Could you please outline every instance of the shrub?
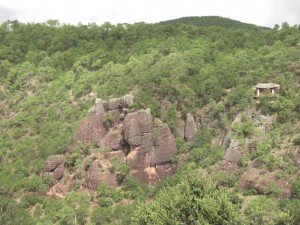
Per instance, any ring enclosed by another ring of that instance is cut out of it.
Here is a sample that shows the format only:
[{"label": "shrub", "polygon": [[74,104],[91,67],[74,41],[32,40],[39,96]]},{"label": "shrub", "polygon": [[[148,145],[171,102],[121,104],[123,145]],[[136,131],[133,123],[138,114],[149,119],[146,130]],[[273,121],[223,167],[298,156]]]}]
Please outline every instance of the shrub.
[{"label": "shrub", "polygon": [[97,202],[101,207],[107,207],[112,205],[113,204],[113,200],[109,197],[100,197]]},{"label": "shrub", "polygon": [[276,197],[279,197],[280,196],[282,192],[280,188],[278,186],[274,181],[271,181],[268,185],[264,191],[264,194]]},{"label": "shrub", "polygon": [[252,188],[250,189],[248,189],[243,192],[243,195],[246,196],[253,195],[257,195],[257,190]]},{"label": "shrub", "polygon": [[114,121],[114,116],[110,113],[106,113],[103,120],[104,126],[108,129],[111,127]]},{"label": "shrub", "polygon": [[297,176],[296,180],[295,181],[292,186],[292,196],[296,198],[300,198],[300,176]]},{"label": "shrub", "polygon": [[114,218],[113,213],[114,213],[112,208],[110,207],[106,207],[96,206],[93,211],[91,216],[91,220],[94,224],[98,225],[105,224],[109,224],[112,220],[113,216]]},{"label": "shrub", "polygon": [[299,136],[295,138],[294,137],[293,144],[296,145],[300,145],[300,136]]},{"label": "shrub", "polygon": [[141,205],[137,208],[136,213],[133,217],[133,224],[155,224],[159,225],[168,224],[238,224],[242,224],[242,219],[239,214],[239,207],[234,203],[228,195],[226,190],[221,188],[217,189],[215,184],[209,178],[197,178],[195,174],[191,173],[186,175],[175,186],[164,189],[159,192],[154,200],[149,204]]}]

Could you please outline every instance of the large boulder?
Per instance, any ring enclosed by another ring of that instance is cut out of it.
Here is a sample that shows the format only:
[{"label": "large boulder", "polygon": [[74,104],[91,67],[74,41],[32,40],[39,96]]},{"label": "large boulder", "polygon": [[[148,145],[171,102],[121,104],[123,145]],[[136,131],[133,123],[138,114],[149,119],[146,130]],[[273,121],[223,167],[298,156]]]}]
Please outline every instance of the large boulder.
[{"label": "large boulder", "polygon": [[193,115],[191,113],[187,113],[186,117],[185,130],[185,135],[184,135],[187,142],[191,142],[194,138],[196,134],[197,130],[197,128]]},{"label": "large boulder", "polygon": [[120,108],[121,108],[122,104],[122,99],[120,98],[113,98],[109,100],[108,103],[108,110],[116,110]]},{"label": "large boulder", "polygon": [[132,146],[139,146],[143,144],[143,137],[147,134],[151,134],[152,130],[152,117],[151,113],[149,109],[145,110],[142,109],[132,113],[128,113],[124,120],[124,132],[125,140]]},{"label": "large boulder", "polygon": [[240,148],[239,142],[234,140],[231,140],[231,141],[228,148],[227,149],[223,158],[225,160],[229,162],[236,163],[240,160],[243,155]]},{"label": "large boulder", "polygon": [[78,142],[99,142],[104,138],[107,133],[107,129],[105,127],[103,123],[103,118],[105,113],[104,110],[102,102],[100,99],[96,99],[95,104],[88,112],[87,116],[82,120],[75,134],[72,139],[71,143],[68,148],[68,152],[72,152],[72,150],[76,147]]},{"label": "large boulder", "polygon": [[61,165],[65,164],[64,163],[64,159],[65,159],[64,155],[51,155],[53,156],[49,156],[45,162],[43,168],[42,167],[41,172],[52,172]]},{"label": "large boulder", "polygon": [[150,110],[139,110],[135,112],[127,114],[124,120],[124,132],[125,140],[129,143],[131,151],[129,153],[126,159],[127,163],[133,168],[132,175],[137,178],[140,182],[152,184],[165,176],[169,175],[169,172],[162,172],[164,167],[160,167],[160,176],[156,170],[156,165],[161,164],[168,163],[177,152],[175,140],[167,124],[156,118],[153,123],[152,116]]},{"label": "large boulder", "polygon": [[109,169],[111,166],[111,164],[108,159],[103,159],[101,160],[96,160],[92,162],[87,172],[86,181],[87,185],[90,190],[96,190],[98,186],[102,181],[110,186],[113,187],[117,186],[117,182],[115,178],[115,174],[109,171]]},{"label": "large boulder", "polygon": [[106,136],[102,139],[101,143],[101,147],[107,148],[109,150],[113,150],[113,151],[117,150],[122,149],[122,143],[121,143],[123,138],[122,135],[122,129],[118,128],[114,128],[110,130],[109,131]]},{"label": "large boulder", "polygon": [[157,131],[157,140],[154,140],[154,150],[151,154],[151,163],[153,164],[157,164],[170,161],[171,158],[175,155],[177,151],[175,139],[170,130],[167,124],[164,123],[157,118],[154,121],[154,127]]},{"label": "large boulder", "polygon": [[184,137],[185,131],[185,122],[182,118],[181,112],[177,112],[176,115],[176,130],[177,136],[183,139],[184,139],[185,135]]},{"label": "large boulder", "polygon": [[127,108],[133,104],[133,100],[134,96],[131,94],[127,94],[120,99],[122,99],[121,104],[122,108]]}]

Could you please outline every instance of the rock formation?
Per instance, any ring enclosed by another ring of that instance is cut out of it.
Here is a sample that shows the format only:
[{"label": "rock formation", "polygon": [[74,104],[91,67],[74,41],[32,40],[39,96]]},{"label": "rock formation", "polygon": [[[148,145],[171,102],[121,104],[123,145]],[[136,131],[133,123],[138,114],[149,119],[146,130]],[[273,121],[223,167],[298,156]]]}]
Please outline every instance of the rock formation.
[{"label": "rock formation", "polygon": [[96,99],[95,104],[88,112],[87,116],[86,116],[80,124],[75,134],[72,139],[70,146],[68,148],[68,152],[72,152],[73,148],[76,147],[77,143],[80,142],[99,142],[105,137],[107,133],[107,129],[105,127],[103,123],[104,114],[104,110],[102,102],[100,99]]},{"label": "rock formation", "polygon": [[[152,184],[167,176],[170,170],[174,170],[169,162],[172,158],[177,153],[175,140],[167,124],[165,124],[157,118],[153,121],[150,110],[139,110],[129,114],[125,117],[124,124],[124,131],[125,139],[129,144],[131,150],[127,157],[127,163],[133,168],[133,174],[140,182]],[[165,173],[160,167],[160,173],[156,172],[159,165],[165,163],[169,164],[165,169]]]},{"label": "rock formation", "polygon": [[[112,187],[119,186],[117,179],[118,171],[118,166],[122,163],[126,163],[132,168],[131,173],[138,181],[148,184],[153,184],[171,174],[175,172],[176,166],[170,162],[172,158],[177,152],[175,139],[167,125],[157,118],[153,118],[150,109],[146,110],[142,109],[130,112],[128,109],[133,102],[133,96],[129,94],[121,98],[113,98],[106,102],[96,98],[95,104],[88,112],[86,117],[83,119],[73,137],[66,155],[54,155],[49,157],[45,162],[40,174],[50,173],[54,181],[49,193],[57,195],[65,195],[69,189],[75,186],[80,189],[96,190],[97,186],[103,181]],[[110,127],[105,126],[104,119],[108,112],[114,118]],[[193,119],[189,119],[191,130],[189,137],[193,138]]]},{"label": "rock formation", "polygon": [[191,142],[194,138],[196,134],[197,130],[196,124],[193,116],[191,113],[187,113],[186,117],[185,128],[185,135],[184,135],[186,140],[188,141],[186,142]]}]

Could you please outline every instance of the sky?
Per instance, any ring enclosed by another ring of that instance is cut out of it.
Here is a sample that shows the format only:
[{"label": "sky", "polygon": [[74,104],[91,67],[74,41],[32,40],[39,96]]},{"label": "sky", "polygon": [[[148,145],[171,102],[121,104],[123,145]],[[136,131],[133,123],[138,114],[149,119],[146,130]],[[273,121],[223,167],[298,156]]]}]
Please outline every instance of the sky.
[{"label": "sky", "polygon": [[189,16],[220,16],[236,20],[261,26],[272,27],[276,24],[280,25],[285,21],[291,26],[300,24],[300,0],[0,0],[0,23],[7,20],[18,20],[25,23],[30,22],[45,22],[50,19],[55,19],[60,21],[60,23],[73,24],[75,25],[79,23],[85,24],[92,23],[96,23],[100,25],[107,21],[113,24],[122,23],[133,23],[143,21],[147,23],[152,23]]}]

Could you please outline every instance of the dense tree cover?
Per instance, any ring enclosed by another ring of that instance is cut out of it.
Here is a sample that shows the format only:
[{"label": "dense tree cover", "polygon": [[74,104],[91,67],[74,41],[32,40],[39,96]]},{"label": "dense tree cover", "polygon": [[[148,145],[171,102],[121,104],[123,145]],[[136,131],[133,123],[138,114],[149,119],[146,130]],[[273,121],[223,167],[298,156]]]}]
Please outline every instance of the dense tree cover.
[{"label": "dense tree cover", "polygon": [[[52,19],[42,24],[31,23],[25,24],[18,21],[6,21],[0,25],[0,140],[0,224],[128,224],[138,221],[146,224],[150,214],[157,215],[156,206],[163,204],[165,200],[174,198],[174,207],[183,201],[182,207],[187,207],[182,196],[183,189],[191,190],[185,194],[196,201],[187,202],[194,208],[193,215],[186,215],[173,211],[172,215],[161,214],[170,217],[173,221],[180,221],[192,224],[196,220],[209,224],[225,224],[216,222],[225,217],[230,224],[238,211],[230,196],[207,180],[184,179],[184,176],[177,176],[153,189],[142,186],[131,178],[126,179],[121,191],[110,190],[105,195],[100,187],[96,202],[89,204],[91,200],[89,196],[75,190],[62,199],[53,199],[44,195],[51,181],[37,175],[45,159],[51,154],[64,153],[79,122],[93,103],[88,97],[89,93],[93,92],[103,99],[135,91],[135,108],[150,108],[155,116],[160,117],[160,104],[164,99],[172,104],[163,120],[168,123],[172,131],[176,135],[174,120],[178,110],[196,115],[199,109],[209,108],[209,117],[216,122],[210,126],[203,126],[192,145],[177,138],[178,147],[181,153],[189,153],[189,159],[195,162],[196,168],[200,166],[209,170],[211,166],[223,157],[224,148],[211,146],[211,141],[218,130],[226,130],[237,115],[249,107],[255,107],[263,113],[277,116],[277,121],[272,132],[253,147],[253,151],[242,160],[258,158],[259,162],[269,170],[276,168],[286,168],[285,173],[292,173],[295,169],[289,157],[284,164],[279,164],[271,154],[271,148],[278,145],[281,138],[290,135],[295,138],[293,143],[297,144],[297,130],[289,126],[298,122],[300,109],[300,97],[297,85],[300,74],[300,27],[291,27],[286,24],[279,29],[278,25],[271,29],[249,26],[218,18],[207,18],[202,22],[196,18],[190,18],[179,23],[175,21],[161,24],[150,24],[142,23],[113,25],[107,22],[102,25],[93,24],[72,26]],[[245,218],[241,219],[256,225],[258,220],[272,224],[298,224],[299,216],[299,178],[292,187],[292,198],[282,202],[271,199],[277,207],[273,214],[281,212],[282,218],[270,216],[268,222],[262,212],[257,218],[254,202],[245,213]],[[275,82],[281,85],[279,97],[264,96],[256,105],[251,87],[259,82]],[[236,138],[243,139],[254,136],[258,139],[260,135],[250,121],[245,119],[234,126]],[[136,203],[154,195],[155,199],[148,207]],[[229,187],[234,186],[235,178],[226,178],[221,181]],[[202,185],[206,187],[202,196],[193,194]],[[226,213],[214,205],[223,200]],[[125,199],[133,204],[118,205],[121,199]],[[145,212],[134,216],[136,208]],[[108,127],[111,119],[108,114],[106,120]],[[203,208],[195,202],[201,202],[207,209]],[[160,212],[167,213],[166,209],[162,207]],[[220,182],[220,176],[213,179]],[[223,198],[217,199],[217,194]]]},{"label": "dense tree cover", "polygon": [[140,225],[149,224],[165,225],[180,224],[227,224],[243,224],[238,205],[223,188],[217,189],[215,184],[207,178],[198,178],[194,173],[183,173],[181,181],[174,186],[162,190],[157,194],[155,199],[150,204],[138,206],[137,210],[133,217],[133,224],[142,224]]},{"label": "dense tree cover", "polygon": [[256,28],[256,26],[252,24],[249,24],[234,20],[217,16],[204,16],[200,17],[185,17],[161,22],[161,24],[166,24],[179,23],[192,25],[197,26],[210,26],[227,28],[234,29],[247,29]]}]

